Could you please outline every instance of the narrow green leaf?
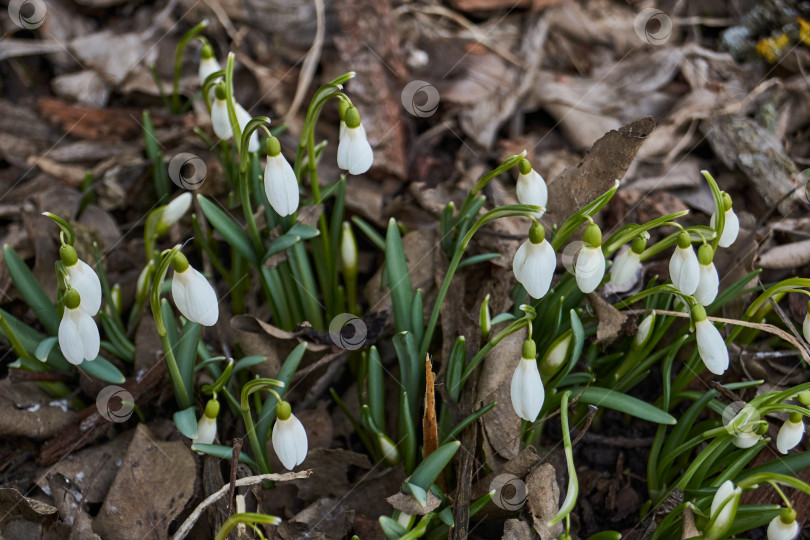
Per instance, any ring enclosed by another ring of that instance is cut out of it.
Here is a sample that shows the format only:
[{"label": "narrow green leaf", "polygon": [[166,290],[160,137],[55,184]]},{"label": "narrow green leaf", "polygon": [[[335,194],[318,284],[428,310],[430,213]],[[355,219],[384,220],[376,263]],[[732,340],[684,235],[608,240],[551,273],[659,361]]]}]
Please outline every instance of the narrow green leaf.
[{"label": "narrow green leaf", "polygon": [[413,290],[399,230],[396,221],[392,218],[389,222],[385,242],[385,270],[390,290],[397,332],[412,330],[410,312],[412,304]]},{"label": "narrow green leaf", "polygon": [[53,335],[57,333],[60,321],[58,311],[47,295],[45,291],[32,272],[12,247],[7,244],[3,247],[5,261],[12,279],[26,304],[30,307],[48,333]]},{"label": "narrow green leaf", "polygon": [[197,347],[201,334],[201,325],[196,322],[188,321],[184,326],[178,339],[173,349],[178,368],[184,385],[190,396],[193,392],[193,378]]},{"label": "narrow green leaf", "polygon": [[389,540],[398,540],[408,532],[398,521],[386,516],[379,516],[379,522],[383,532]]},{"label": "narrow green leaf", "polygon": [[464,336],[459,336],[456,340],[451,351],[445,374],[445,381],[448,393],[455,402],[459,401],[461,389],[461,377],[466,364],[466,341]]},{"label": "narrow green leaf", "polygon": [[[233,455],[233,451],[232,447],[221,445],[197,443],[192,443],[192,450],[197,451],[222,459],[231,460]],[[248,455],[244,451],[240,451],[238,460],[256,470],[258,470],[258,466],[254,460]]]},{"label": "narrow green leaf", "polygon": [[448,442],[462,432],[467,427],[475,422],[485,414],[491,410],[496,406],[496,402],[493,402],[478,410],[471,414],[461,421],[449,432],[442,438],[442,444]]},{"label": "narrow green leaf", "polygon": [[178,411],[173,414],[173,420],[181,434],[190,439],[195,439],[197,435],[197,420],[194,405],[185,409]]},{"label": "narrow green leaf", "polygon": [[201,195],[196,195],[202,210],[209,222],[223,237],[227,243],[236,249],[239,253],[256,266],[259,266],[259,259],[248,236],[240,225],[239,225],[216,205]]},{"label": "narrow green leaf", "polygon": [[368,352],[368,400],[370,411],[375,423],[383,433],[385,431],[385,410],[383,373],[380,356],[376,347],[372,346]]},{"label": "narrow green leaf", "polygon": [[235,363],[232,373],[235,374],[242,370],[247,369],[254,366],[264,362],[268,359],[264,356],[255,355],[244,357]]},{"label": "narrow green leaf", "polygon": [[400,455],[404,456],[404,468],[407,475],[414,470],[416,459],[416,432],[413,419],[408,402],[408,393],[403,391],[400,397],[399,420],[399,437],[400,441],[398,445],[400,449]]},{"label": "narrow green leaf", "polygon": [[82,371],[88,375],[97,379],[114,384],[122,384],[126,380],[123,374],[119,371],[117,367],[101,356],[97,356],[95,360],[89,361],[85,360],[77,367]]},{"label": "narrow green leaf", "polygon": [[42,362],[46,362],[51,351],[57,342],[57,337],[49,337],[42,340],[36,348],[34,356]]},{"label": "narrow green leaf", "polygon": [[409,483],[420,487],[426,490],[433,484],[444,469],[450,462],[457,452],[460,445],[459,441],[454,441],[441,446],[423,460],[414,471],[410,478]]},{"label": "narrow green leaf", "polygon": [[605,388],[591,386],[587,388],[573,388],[571,393],[575,396],[579,395],[578,401],[619,411],[641,419],[656,423],[673,425],[677,423],[676,419],[666,412],[640,399]]}]

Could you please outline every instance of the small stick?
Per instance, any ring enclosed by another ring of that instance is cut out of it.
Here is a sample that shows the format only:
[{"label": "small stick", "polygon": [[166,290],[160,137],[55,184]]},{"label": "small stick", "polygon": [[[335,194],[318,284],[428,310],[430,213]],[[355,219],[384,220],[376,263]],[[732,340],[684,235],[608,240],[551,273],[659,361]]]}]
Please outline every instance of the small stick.
[{"label": "small stick", "polygon": [[[206,508],[227,494],[230,488],[230,484],[227,484],[217,491],[213,493],[201,502],[183,523],[172,538],[172,540],[183,540],[191,530]],[[265,474],[247,477],[236,480],[233,485],[239,487],[253,485],[266,481],[273,481],[278,482],[309,478],[312,473],[312,469],[304,471],[281,474]]]},{"label": "small stick", "polygon": [[233,503],[235,490],[235,486],[238,467],[238,460],[243,442],[243,438],[234,438],[233,441],[231,466],[228,499],[226,510],[227,517],[230,517],[232,513]]}]

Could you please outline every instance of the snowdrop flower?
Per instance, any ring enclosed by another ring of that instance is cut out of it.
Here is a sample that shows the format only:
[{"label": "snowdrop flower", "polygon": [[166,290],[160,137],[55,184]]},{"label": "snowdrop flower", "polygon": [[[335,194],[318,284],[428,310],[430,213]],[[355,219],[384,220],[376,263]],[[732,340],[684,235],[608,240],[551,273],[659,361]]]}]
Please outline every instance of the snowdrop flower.
[{"label": "snowdrop flower", "polygon": [[528,160],[524,159],[519,162],[519,173],[516,186],[516,192],[517,198],[520,204],[538,206],[542,208],[541,212],[534,213],[534,217],[538,219],[545,213],[545,209],[547,205],[548,193],[546,184],[541,175],[534,170]]},{"label": "snowdrop flower", "polygon": [[102,291],[100,281],[94,270],[87,264],[79,259],[75,250],[72,246],[65,244],[60,247],[60,257],[67,271],[67,279],[70,287],[76,291],[81,298],[81,308],[91,317],[97,314],[100,308],[102,299]]},{"label": "snowdrop flower", "polygon": [[734,487],[733,483],[727,479],[717,490],[712,501],[710,513],[713,524],[709,531],[704,531],[704,537],[711,538],[721,538],[730,527],[734,519],[742,490]]},{"label": "snowdrop flower", "polygon": [[293,168],[281,153],[280,143],[276,137],[269,137],[266,146],[268,155],[264,173],[264,185],[265,193],[270,204],[281,217],[293,214],[298,209],[299,199],[299,186]]},{"label": "snowdrop flower", "polygon": [[[732,202],[731,197],[723,191],[722,196],[725,210],[724,213],[724,227],[718,243],[720,247],[726,248],[732,245],[735,241],[739,233],[739,220],[732,208]],[[710,220],[710,227],[714,228],[716,221],[716,215],[713,213]]]},{"label": "snowdrop flower", "polygon": [[760,441],[761,437],[756,430],[752,429],[748,429],[743,431],[736,435],[732,441],[734,445],[738,448],[745,449],[752,447]]},{"label": "snowdrop flower", "polygon": [[291,405],[285,401],[280,401],[276,408],[277,419],[272,432],[272,441],[275,452],[286,469],[291,470],[296,466],[302,463],[306,457],[308,446],[306,431],[301,423],[291,412]]},{"label": "snowdrop flower", "polygon": [[228,113],[227,101],[226,100],[227,96],[224,84],[220,83],[214,87],[215,98],[212,104],[210,115],[214,132],[217,137],[222,140],[230,140],[233,136],[233,132]]},{"label": "snowdrop flower", "polygon": [[[244,132],[245,128],[252,117],[239,103],[235,103],[234,105],[237,121],[241,131]],[[254,130],[250,137],[248,147],[248,151],[252,153],[258,151],[260,147],[258,134],[258,130]]]},{"label": "snowdrop flower", "polygon": [[798,537],[799,529],[799,525],[796,519],[796,512],[791,508],[784,508],[779,515],[773,518],[769,524],[767,531],[767,536],[768,540],[793,540]]},{"label": "snowdrop flower", "polygon": [[781,427],[778,433],[776,442],[777,448],[782,454],[788,454],[790,450],[797,446],[801,442],[805,429],[802,414],[797,412],[792,412],[787,420]]},{"label": "snowdrop flower", "polygon": [[641,263],[641,255],[646,247],[646,239],[643,237],[638,237],[633,242],[630,248],[626,248],[617,255],[611,268],[611,284],[615,287],[621,286],[628,282],[635,274]]},{"label": "snowdrop flower", "polygon": [[695,323],[696,335],[698,350],[700,356],[704,364],[708,370],[716,375],[722,375],[728,367],[729,363],[729,357],[727,349],[722,336],[712,322],[708,320],[703,306],[696,304],[692,309],[692,316]]},{"label": "snowdrop flower", "polygon": [[64,296],[64,313],[58,329],[58,341],[62,352],[67,360],[74,365],[78,365],[85,361],[93,361],[98,355],[100,347],[100,338],[98,329],[90,314],[82,307],[80,294],[75,288],[69,288]]},{"label": "snowdrop flower", "polygon": [[209,43],[205,43],[201,50],[201,58],[198,71],[200,85],[202,86],[210,75],[222,69],[218,61],[216,60],[213,49]]},{"label": "snowdrop flower", "polygon": [[601,283],[604,276],[605,268],[605,259],[601,248],[602,236],[601,231],[596,223],[591,223],[586,229],[584,236],[584,246],[579,251],[576,259],[575,268],[575,276],[577,284],[581,291],[586,294],[593,292]]},{"label": "snowdrop flower", "polygon": [[337,160],[339,168],[347,170],[350,174],[357,175],[362,174],[369,170],[373,162],[373,153],[360,119],[359,113],[355,107],[349,105],[344,114],[344,119],[346,127],[339,139]]},{"label": "snowdrop flower", "polygon": [[197,435],[193,442],[204,444],[213,444],[217,434],[217,417],[219,412],[220,406],[216,399],[210,399],[207,403],[203,414],[198,421]]},{"label": "snowdrop flower", "polygon": [[522,357],[513,375],[511,383],[511,398],[513,407],[517,415],[523,419],[531,422],[535,421],[541,410],[544,400],[544,388],[537,365],[536,356],[536,346],[533,340],[525,340],[522,349]]},{"label": "snowdrop flower", "polygon": [[345,275],[356,275],[358,270],[358,249],[355,237],[351,225],[347,220],[342,223],[341,234],[340,247],[341,267]]},{"label": "snowdrop flower", "polygon": [[669,265],[670,278],[674,286],[683,294],[688,296],[694,294],[698,286],[700,278],[700,273],[699,262],[691,244],[691,239],[688,232],[682,231],[679,236],[677,242],[677,246],[670,260]]},{"label": "snowdrop flower", "polygon": [[213,288],[206,278],[198,271],[190,266],[185,256],[178,252],[173,258],[171,262],[174,272],[172,283],[172,296],[177,307],[184,317],[189,320],[205,326],[213,326],[218,320],[218,302],[216,294]]},{"label": "snowdrop flower", "polygon": [[161,213],[157,227],[158,234],[164,234],[173,224],[177,222],[186,214],[190,207],[192,202],[192,197],[190,192],[184,192],[166,205]]},{"label": "snowdrop flower", "polygon": [[810,301],[808,301],[806,315],[804,319],[802,327],[803,335],[806,341],[810,342]]},{"label": "snowdrop flower", "polygon": [[396,465],[400,460],[399,454],[395,445],[391,439],[383,434],[378,434],[378,440],[383,457],[389,465]]},{"label": "snowdrop flower", "polygon": [[706,306],[712,303],[718,294],[719,283],[719,279],[717,271],[713,261],[714,251],[710,244],[703,244],[698,251],[699,273],[699,281],[698,286],[693,295],[696,301],[701,305]]},{"label": "snowdrop flower", "polygon": [[536,222],[530,227],[529,239],[521,245],[515,254],[513,261],[513,272],[518,282],[522,284],[531,297],[538,299],[546,295],[550,286],[556,266],[556,257],[553,249],[549,242],[545,240],[545,232],[543,226]]}]

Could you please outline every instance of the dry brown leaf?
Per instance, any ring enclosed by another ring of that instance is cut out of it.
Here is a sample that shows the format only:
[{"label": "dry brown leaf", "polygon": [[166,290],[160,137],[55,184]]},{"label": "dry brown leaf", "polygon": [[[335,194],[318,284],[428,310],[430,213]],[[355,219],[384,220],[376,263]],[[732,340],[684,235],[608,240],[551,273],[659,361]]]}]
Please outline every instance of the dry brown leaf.
[{"label": "dry brown leaf", "polygon": [[70,540],[76,539],[101,540],[93,531],[91,518],[84,508],[85,500],[80,490],[67,478],[59,474],[49,474],[47,478],[49,490],[63,522],[71,527]]},{"label": "dry brown leaf", "polygon": [[427,497],[427,504],[423,506],[411,495],[400,492],[398,492],[386,499],[394,509],[404,512],[411,515],[416,515],[423,516],[435,510],[442,503],[441,499],[429,490]]},{"label": "dry brown leaf", "polygon": [[803,241],[786,244],[778,245],[768,250],[759,256],[756,262],[756,266],[766,269],[787,269],[798,268],[807,264],[810,260],[810,240]]},{"label": "dry brown leaf", "polygon": [[196,477],[196,466],[193,454],[184,442],[178,440],[169,442],[158,441],[144,424],[138,424],[125,458],[100,511],[94,522],[94,530],[103,537],[125,540],[140,540],[145,537],[158,539],[167,538],[170,524],[184,509],[193,496]]},{"label": "dry brown leaf", "polygon": [[7,378],[0,381],[0,436],[22,436],[40,440],[49,438],[68,426],[76,420],[76,414],[70,407],[70,399],[55,399],[48,396],[34,383],[26,383],[12,382]]},{"label": "dry brown leaf", "polygon": [[586,296],[596,313],[598,319],[598,323],[596,339],[597,344],[605,345],[615,340],[621,332],[628,318],[628,316],[615,308],[596,293],[591,293]]},{"label": "dry brown leaf", "polygon": [[544,463],[532,470],[526,478],[527,504],[533,518],[535,532],[539,534],[541,540],[554,540],[563,532],[562,522],[549,527],[548,523],[558,511],[560,491],[554,466],[549,463]]},{"label": "dry brown leaf", "polygon": [[530,525],[522,520],[516,519],[508,519],[504,525],[504,532],[501,540],[535,540],[536,536]]},{"label": "dry brown leaf", "polygon": [[10,521],[15,518],[21,518],[27,521],[38,524],[51,523],[57,519],[57,508],[32,498],[28,498],[22,495],[17,489],[11,488],[0,488],[0,525],[5,526]]},{"label": "dry brown leaf", "polygon": [[434,376],[430,355],[428,355],[425,361],[426,381],[425,404],[425,409],[423,417],[423,435],[424,439],[423,446],[423,458],[425,458],[438,448],[439,443],[438,436],[438,428],[436,415],[434,385]]}]

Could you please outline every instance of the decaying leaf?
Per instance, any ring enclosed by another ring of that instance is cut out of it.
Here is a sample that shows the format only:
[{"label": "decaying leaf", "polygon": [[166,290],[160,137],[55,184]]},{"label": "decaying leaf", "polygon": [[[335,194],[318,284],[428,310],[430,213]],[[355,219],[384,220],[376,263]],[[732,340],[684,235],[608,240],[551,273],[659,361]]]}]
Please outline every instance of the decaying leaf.
[{"label": "decaying leaf", "polygon": [[756,266],[767,269],[787,269],[798,268],[807,264],[810,260],[810,240],[803,241],[779,245],[775,246],[759,256],[756,262]]},{"label": "decaying leaf", "polygon": [[621,332],[627,320],[628,316],[615,308],[596,293],[591,293],[586,296],[596,313],[598,320],[597,335],[596,343],[601,344],[608,344],[617,338]]},{"label": "decaying leaf", "polygon": [[38,524],[51,523],[57,518],[57,508],[37,500],[23,496],[17,489],[11,488],[0,488],[0,525],[5,525],[10,521],[14,519],[19,518]]},{"label": "decaying leaf", "polygon": [[508,519],[504,525],[504,532],[501,540],[535,540],[536,537],[530,525],[524,521],[517,519]]},{"label": "decaying leaf", "polygon": [[423,418],[423,434],[424,438],[423,451],[423,457],[426,457],[438,448],[438,429],[435,402],[434,381],[435,375],[432,370],[432,365],[429,354],[425,361],[426,375],[426,383],[425,408]]},{"label": "decaying leaf", "polygon": [[190,449],[181,441],[164,442],[157,439],[144,424],[139,423],[126,455],[94,524],[95,531],[103,537],[120,539],[167,538],[170,524],[182,511],[193,495],[196,476],[196,464]]},{"label": "decaying leaf", "polygon": [[544,463],[532,470],[526,478],[527,504],[533,518],[535,532],[539,534],[541,540],[552,540],[558,537],[563,531],[562,522],[552,526],[548,526],[548,522],[559,511],[559,500],[560,492],[554,467],[549,463]]},{"label": "decaying leaf", "polygon": [[431,512],[437,508],[441,503],[441,499],[431,491],[428,491],[427,504],[423,507],[412,495],[398,492],[386,499],[394,509],[404,512],[411,515],[417,515],[421,516]]},{"label": "decaying leaf", "polygon": [[34,383],[13,383],[7,378],[0,381],[0,436],[19,436],[28,437],[38,440],[49,438],[75,421],[77,416],[70,406],[70,399],[57,399],[49,397]]}]

